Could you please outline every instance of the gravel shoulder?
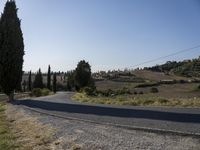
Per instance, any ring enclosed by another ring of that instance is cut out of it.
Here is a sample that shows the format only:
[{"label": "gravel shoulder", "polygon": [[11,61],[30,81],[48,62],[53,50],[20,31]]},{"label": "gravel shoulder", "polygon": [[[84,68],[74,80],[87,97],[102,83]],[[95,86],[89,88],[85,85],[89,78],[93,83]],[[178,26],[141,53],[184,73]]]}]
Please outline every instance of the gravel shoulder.
[{"label": "gravel shoulder", "polygon": [[[159,134],[141,131],[123,129],[115,127],[95,124],[91,123],[87,123],[79,121],[63,119],[42,114],[31,111],[27,108],[16,105],[10,105],[7,112],[11,111],[14,116],[18,112],[22,112],[28,117],[34,118],[38,121],[34,121],[44,126],[48,126],[50,128],[55,129],[56,133],[51,136],[53,136],[52,141],[49,141],[49,149],[56,150],[69,150],[80,149],[86,150],[90,149],[95,150],[139,150],[143,149],[164,150],[199,150],[200,144],[200,139],[192,137],[186,136],[180,136],[163,134]],[[44,132],[48,129],[44,129],[43,133]]]}]

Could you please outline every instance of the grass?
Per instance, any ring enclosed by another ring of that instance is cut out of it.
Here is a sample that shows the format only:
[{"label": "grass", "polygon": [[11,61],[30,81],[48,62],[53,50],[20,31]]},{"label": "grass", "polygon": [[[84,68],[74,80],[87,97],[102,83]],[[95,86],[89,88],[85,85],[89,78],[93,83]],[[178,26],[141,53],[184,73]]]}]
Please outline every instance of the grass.
[{"label": "grass", "polygon": [[19,144],[18,146],[15,142],[15,138],[11,131],[11,129],[9,127],[9,123],[6,119],[5,112],[5,107],[6,107],[4,103],[0,103],[0,149],[3,150],[10,150],[19,149]]},{"label": "grass", "polygon": [[174,98],[168,99],[164,98],[155,96],[152,95],[154,94],[146,94],[138,96],[132,97],[131,97],[127,95],[123,95],[111,97],[97,96],[88,96],[84,93],[78,93],[73,96],[73,100],[74,100],[85,103],[89,103],[106,104],[123,105],[142,106],[160,106],[179,107],[200,107],[200,98],[196,98],[182,99],[172,99]]}]

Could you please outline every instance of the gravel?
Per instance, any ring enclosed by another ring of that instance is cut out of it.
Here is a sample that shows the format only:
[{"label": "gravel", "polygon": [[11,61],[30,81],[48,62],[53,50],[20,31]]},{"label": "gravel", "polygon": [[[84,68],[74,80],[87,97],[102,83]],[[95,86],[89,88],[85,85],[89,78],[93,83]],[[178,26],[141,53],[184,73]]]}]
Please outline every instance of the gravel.
[{"label": "gravel", "polygon": [[195,137],[183,136],[164,134],[153,133],[141,131],[124,129],[115,127],[95,124],[91,123],[87,123],[79,121],[63,119],[51,116],[45,115],[35,112],[23,107],[16,105],[12,107],[17,107],[16,110],[23,109],[26,113],[26,114],[36,118],[44,125],[49,125],[56,129],[56,133],[54,136],[55,141],[52,144],[51,148],[57,150],[77,150],[81,149],[86,150],[147,150],[145,149],[152,150],[200,150],[200,138]]}]

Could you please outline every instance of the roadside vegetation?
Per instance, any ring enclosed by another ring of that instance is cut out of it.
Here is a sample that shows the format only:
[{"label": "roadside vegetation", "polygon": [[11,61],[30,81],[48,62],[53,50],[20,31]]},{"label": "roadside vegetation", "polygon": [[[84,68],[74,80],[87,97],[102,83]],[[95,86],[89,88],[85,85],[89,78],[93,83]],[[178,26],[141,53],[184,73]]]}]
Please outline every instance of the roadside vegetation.
[{"label": "roadside vegetation", "polygon": [[142,94],[139,95],[134,97],[127,95],[109,96],[110,97],[98,95],[99,96],[90,96],[83,92],[82,93],[78,93],[73,96],[73,100],[74,100],[85,103],[89,103],[106,104],[122,105],[141,106],[159,106],[178,107],[200,107],[200,98],[178,99],[180,98],[169,98],[169,99],[156,96],[152,94],[146,94],[142,95]]},{"label": "roadside vegetation", "polygon": [[4,103],[0,102],[0,149],[3,150],[10,150],[19,148],[19,146],[16,142],[16,139],[10,128],[10,122],[6,119],[5,110],[6,107]]}]

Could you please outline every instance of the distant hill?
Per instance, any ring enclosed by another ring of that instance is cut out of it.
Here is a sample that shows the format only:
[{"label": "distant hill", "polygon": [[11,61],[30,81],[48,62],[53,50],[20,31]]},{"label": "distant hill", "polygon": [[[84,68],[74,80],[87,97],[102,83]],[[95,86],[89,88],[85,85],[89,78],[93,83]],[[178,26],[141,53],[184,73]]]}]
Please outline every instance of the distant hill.
[{"label": "distant hill", "polygon": [[148,70],[156,72],[162,72],[171,74],[172,73],[179,76],[190,77],[200,77],[200,56],[199,58],[190,60],[186,60],[178,62],[174,61],[169,61],[164,64],[160,65],[157,65],[152,67],[144,68],[144,70]]}]

